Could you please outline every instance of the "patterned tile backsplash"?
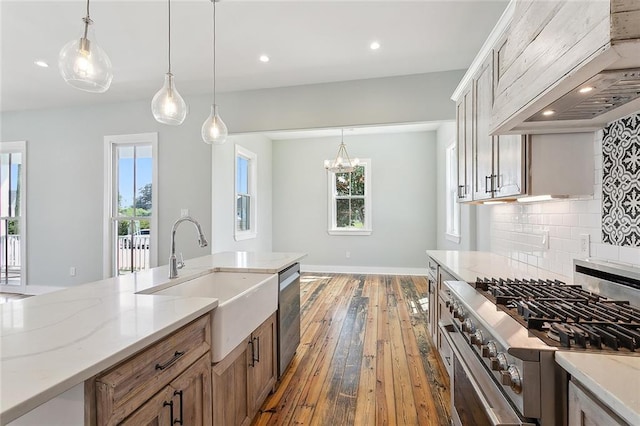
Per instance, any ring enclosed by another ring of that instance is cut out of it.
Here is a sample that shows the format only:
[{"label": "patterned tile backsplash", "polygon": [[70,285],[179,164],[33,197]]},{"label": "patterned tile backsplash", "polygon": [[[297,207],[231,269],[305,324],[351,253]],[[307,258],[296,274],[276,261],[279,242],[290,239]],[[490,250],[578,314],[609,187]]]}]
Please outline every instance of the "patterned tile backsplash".
[{"label": "patterned tile backsplash", "polygon": [[640,114],[635,114],[609,124],[604,130],[602,146],[603,175],[602,186],[602,236],[603,242],[619,246],[640,247]]},{"label": "patterned tile backsplash", "polygon": [[[490,206],[477,206],[482,209],[488,209],[492,228],[490,239],[490,251],[572,278],[573,259],[583,257],[580,253],[581,236],[588,233],[590,241],[590,256],[633,265],[640,267],[639,220],[640,199],[639,178],[640,149],[638,133],[640,126],[639,113],[611,124],[595,138],[595,150],[594,194],[593,199],[544,202],[527,204],[518,203]],[[607,147],[616,137],[625,141],[614,147]],[[626,149],[620,149],[620,145],[624,145]]]}]

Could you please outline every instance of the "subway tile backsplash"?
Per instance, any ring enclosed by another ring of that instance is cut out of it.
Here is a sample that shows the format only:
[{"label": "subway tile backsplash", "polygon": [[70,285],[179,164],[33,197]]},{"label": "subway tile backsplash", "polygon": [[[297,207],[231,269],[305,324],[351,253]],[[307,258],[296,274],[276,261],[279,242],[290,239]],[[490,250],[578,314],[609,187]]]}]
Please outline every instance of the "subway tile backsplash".
[{"label": "subway tile backsplash", "polygon": [[[599,132],[595,142],[594,196],[590,199],[555,201],[527,204],[516,203],[481,207],[490,209],[490,218],[492,225],[490,244],[491,251],[571,278],[573,274],[573,259],[584,257],[580,253],[580,236],[588,233],[590,241],[590,256],[632,265],[640,267],[640,247],[626,245],[615,245],[603,240],[603,199],[602,195],[603,169],[602,140],[603,132]],[[548,243],[545,237],[548,232]]]}]

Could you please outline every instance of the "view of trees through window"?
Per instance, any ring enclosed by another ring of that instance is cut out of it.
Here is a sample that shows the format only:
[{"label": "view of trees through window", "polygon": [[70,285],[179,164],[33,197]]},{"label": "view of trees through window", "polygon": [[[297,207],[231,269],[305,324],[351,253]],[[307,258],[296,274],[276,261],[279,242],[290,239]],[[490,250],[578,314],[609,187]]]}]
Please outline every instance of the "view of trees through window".
[{"label": "view of trees through window", "polygon": [[365,225],[365,171],[364,166],[357,166],[353,172],[345,173],[335,173],[335,179],[336,201],[336,226],[339,228],[351,227],[349,228],[363,228]]}]

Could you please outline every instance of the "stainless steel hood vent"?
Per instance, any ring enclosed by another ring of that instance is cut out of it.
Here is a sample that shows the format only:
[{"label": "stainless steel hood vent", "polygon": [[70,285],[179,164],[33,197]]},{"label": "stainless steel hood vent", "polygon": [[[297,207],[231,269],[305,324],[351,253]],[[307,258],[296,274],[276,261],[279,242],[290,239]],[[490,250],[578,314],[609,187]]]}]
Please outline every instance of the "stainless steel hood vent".
[{"label": "stainless steel hood vent", "polygon": [[529,122],[591,119],[599,116],[640,97],[640,68],[632,69],[603,71],[585,82],[546,107],[525,121]]}]

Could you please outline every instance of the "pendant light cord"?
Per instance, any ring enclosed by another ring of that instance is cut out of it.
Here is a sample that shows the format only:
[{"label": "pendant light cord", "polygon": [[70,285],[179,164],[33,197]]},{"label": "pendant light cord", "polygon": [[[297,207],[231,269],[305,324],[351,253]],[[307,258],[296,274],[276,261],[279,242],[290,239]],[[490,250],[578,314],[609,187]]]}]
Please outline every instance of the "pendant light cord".
[{"label": "pendant light cord", "polygon": [[216,0],[211,0],[213,4],[213,103],[215,106],[216,88]]},{"label": "pendant light cord", "polygon": [[170,75],[171,71],[171,0],[168,0],[168,72]]},{"label": "pendant light cord", "polygon": [[83,38],[85,39],[87,38],[88,28],[89,24],[92,22],[90,18],[90,9],[89,4],[90,0],[87,0],[87,7],[86,16],[83,20],[85,23],[84,35]]}]

